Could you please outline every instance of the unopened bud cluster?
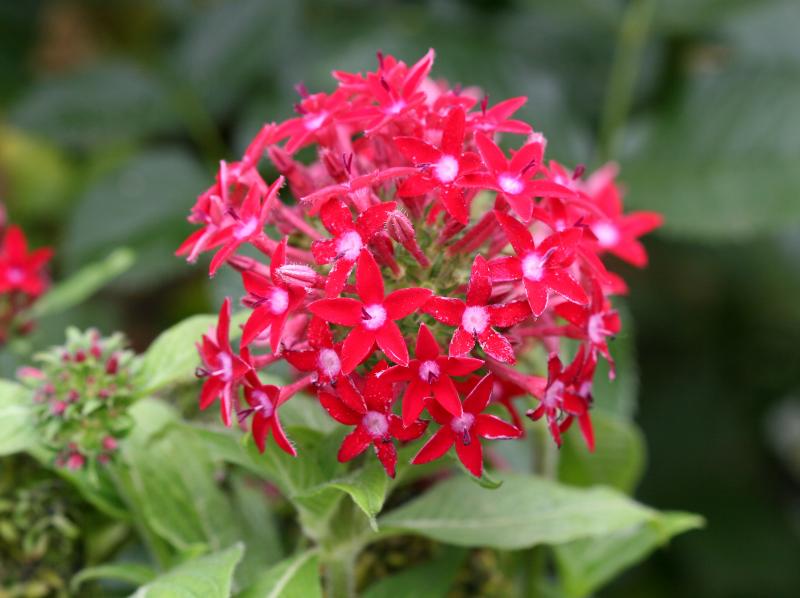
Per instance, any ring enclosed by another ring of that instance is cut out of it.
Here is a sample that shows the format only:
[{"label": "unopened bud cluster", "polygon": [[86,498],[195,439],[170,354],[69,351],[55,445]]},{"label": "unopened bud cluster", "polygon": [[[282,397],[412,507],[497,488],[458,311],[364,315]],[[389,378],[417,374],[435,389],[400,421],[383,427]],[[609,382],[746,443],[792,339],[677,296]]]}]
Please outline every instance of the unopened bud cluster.
[{"label": "unopened bud cluster", "polygon": [[65,345],[53,348],[34,357],[38,367],[23,367],[19,373],[21,380],[32,389],[42,441],[55,455],[55,464],[72,469],[81,469],[89,463],[107,463],[117,451],[119,441],[127,432],[132,424],[127,411],[134,399],[133,376],[137,363],[134,353],[126,349],[126,340],[120,333],[103,339],[96,329],[83,332],[69,328]]}]

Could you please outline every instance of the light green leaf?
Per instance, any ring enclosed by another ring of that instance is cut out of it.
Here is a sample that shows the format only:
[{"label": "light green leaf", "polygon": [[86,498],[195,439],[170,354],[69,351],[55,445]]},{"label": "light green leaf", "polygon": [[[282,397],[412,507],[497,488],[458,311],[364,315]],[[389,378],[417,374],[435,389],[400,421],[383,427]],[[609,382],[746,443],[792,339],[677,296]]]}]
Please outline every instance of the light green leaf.
[{"label": "light green leaf", "polygon": [[377,460],[370,459],[362,466],[343,477],[337,478],[311,489],[299,497],[301,501],[330,491],[345,492],[364,513],[367,517],[373,529],[377,530],[376,516],[380,513],[387,495],[389,484],[389,478]]},{"label": "light green leaf", "polygon": [[322,596],[317,555],[314,551],[308,551],[285,560],[264,572],[255,583],[239,594],[236,598],[318,598]]},{"label": "light green leaf", "polygon": [[566,486],[537,477],[505,474],[501,478],[504,484],[496,490],[483,489],[466,478],[458,477],[445,481],[420,497],[380,518],[379,522],[384,532],[414,533],[447,543],[464,546],[485,546],[502,549],[519,549],[541,544],[558,544],[588,537],[606,535],[651,520],[654,512],[613,490],[605,488],[580,489]]},{"label": "light green leaf", "polygon": [[100,565],[86,568],[77,573],[72,579],[70,583],[70,587],[73,593],[77,592],[81,584],[87,581],[100,580],[112,580],[126,582],[136,586],[145,584],[155,578],[156,574],[154,570],[150,567],[139,563],[117,563],[113,564]]},{"label": "light green leaf", "polygon": [[115,250],[102,261],[88,265],[67,279],[56,285],[35,304],[31,311],[33,317],[38,318],[62,312],[85,301],[109,282],[130,268],[135,260],[135,255],[130,249],[120,248]]},{"label": "light green leaf", "polygon": [[464,561],[465,550],[446,547],[443,554],[426,563],[409,568],[388,577],[381,579],[366,589],[361,598],[440,598],[447,595],[454,582],[459,568]]},{"label": "light green leaf", "polygon": [[171,110],[169,99],[157,80],[138,66],[123,62],[105,62],[74,73],[42,80],[21,97],[9,114],[11,123],[21,128],[66,145],[88,148],[95,145],[124,142],[129,143],[157,131],[162,131],[176,124],[176,113]]},{"label": "light green leaf", "polygon": [[230,598],[234,571],[243,554],[243,548],[240,543],[223,551],[205,556],[182,564],[139,589],[131,598]]},{"label": "light green leaf", "polygon": [[145,151],[129,159],[120,166],[95,181],[81,196],[68,224],[62,251],[69,266],[74,267],[89,260],[98,259],[123,243],[137,253],[137,264],[115,285],[139,291],[147,285],[162,284],[166,276],[188,271],[185,263],[172,254],[191,231],[191,227],[184,220],[195,198],[208,184],[208,176],[193,156],[184,150],[175,148]]},{"label": "light green leaf", "polygon": [[642,434],[632,422],[611,415],[602,411],[596,411],[591,414],[595,436],[595,453],[589,451],[580,433],[565,434],[563,445],[559,453],[559,480],[570,485],[581,486],[608,485],[627,493],[632,491],[639,480],[643,471],[645,462],[645,446]]},{"label": "light green leaf", "polygon": [[[179,551],[190,552],[200,547],[217,550],[240,538],[240,530],[229,501],[215,481],[216,468],[208,449],[188,430],[169,421],[174,416],[157,401],[147,399],[136,404],[131,412],[135,420],[134,433],[123,443],[122,454],[127,469],[127,500],[139,509],[148,528]],[[148,430],[154,420],[161,423]]]},{"label": "light green leaf", "polygon": [[21,385],[7,380],[0,380],[0,456],[12,454],[29,448],[34,445],[36,440],[32,392]]},{"label": "light green leaf", "polygon": [[703,526],[703,519],[696,515],[677,512],[656,513],[650,520],[603,537],[583,539],[555,547],[555,554],[559,569],[564,595],[570,598],[579,598],[590,594],[624,570],[647,556],[651,551],[667,543],[671,537]]}]

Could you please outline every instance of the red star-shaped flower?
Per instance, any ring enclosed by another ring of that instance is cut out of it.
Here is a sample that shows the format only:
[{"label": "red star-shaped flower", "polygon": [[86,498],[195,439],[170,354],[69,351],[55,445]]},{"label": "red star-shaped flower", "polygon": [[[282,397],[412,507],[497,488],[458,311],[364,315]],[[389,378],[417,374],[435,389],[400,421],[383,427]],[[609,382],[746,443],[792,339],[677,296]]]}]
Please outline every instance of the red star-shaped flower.
[{"label": "red star-shaped flower", "polygon": [[425,324],[420,324],[415,351],[415,359],[411,360],[407,366],[395,366],[385,371],[382,376],[393,382],[400,381],[408,382],[402,401],[403,424],[409,425],[419,417],[424,407],[424,399],[431,396],[446,410],[455,416],[461,415],[463,411],[456,387],[451,377],[467,375],[481,367],[484,362],[479,359],[464,357],[448,357],[440,354],[440,349],[435,339]]},{"label": "red star-shaped flower", "polygon": [[606,358],[611,366],[611,373],[613,377],[614,363],[608,347],[608,338],[617,335],[621,328],[619,312],[611,307],[610,302],[605,298],[601,286],[595,282],[593,286],[592,298],[590,304],[584,307],[569,303],[560,304],[555,309],[556,313],[572,325],[566,330],[569,336],[587,341],[590,345],[592,353],[597,351]]},{"label": "red star-shaped flower", "polygon": [[550,432],[558,447],[562,446],[562,435],[570,426],[573,420],[577,419],[583,436],[590,451],[594,451],[594,437],[589,412],[591,401],[591,394],[583,385],[588,382],[590,388],[596,362],[582,346],[573,361],[565,370],[557,354],[551,354],[548,363],[548,376],[547,383],[541,397],[539,406],[528,411],[526,415],[535,422],[545,416]]},{"label": "red star-shaped flower", "polygon": [[494,382],[492,374],[487,374],[475,387],[463,402],[463,413],[457,417],[443,409],[435,401],[430,401],[427,407],[433,418],[441,426],[420,450],[412,460],[413,465],[425,463],[441,458],[454,444],[459,461],[475,476],[480,477],[483,472],[483,452],[479,438],[490,439],[509,439],[521,437],[522,433],[520,429],[495,416],[482,413],[488,404],[491,397]]},{"label": "red star-shaped flower", "polygon": [[[359,397],[345,401],[326,391],[320,391],[319,398],[322,405],[334,419],[345,425],[357,426],[345,438],[338,453],[338,461],[343,462],[350,461],[372,445],[378,458],[390,477],[395,477],[397,454],[393,439],[403,442],[414,440],[423,434],[427,426],[427,421],[418,420],[404,427],[400,417],[391,412],[391,408],[394,401],[393,383],[379,375],[388,367],[384,361],[378,363],[368,375],[364,384],[363,395],[350,384],[343,384],[337,389],[342,393],[357,393]],[[352,407],[360,402],[363,407],[356,409]]]},{"label": "red star-shaped flower", "polygon": [[233,353],[229,338],[230,314],[230,299],[226,298],[220,310],[215,337],[203,334],[202,341],[198,345],[198,350],[205,366],[197,371],[199,376],[206,378],[201,391],[200,402],[200,409],[207,409],[217,398],[221,399],[220,407],[223,423],[229,427],[231,423],[231,411],[233,407],[237,385],[245,374],[252,368],[247,359],[243,359]]},{"label": "red star-shaped flower", "polygon": [[342,349],[342,373],[350,373],[370,354],[374,343],[395,363],[407,366],[409,357],[405,341],[395,321],[404,318],[419,309],[433,295],[431,290],[419,288],[399,289],[385,296],[383,280],[379,266],[367,250],[358,255],[358,265],[356,273],[356,289],[361,301],[351,298],[332,298],[317,300],[307,307],[313,314],[328,322],[353,327],[344,342]]},{"label": "red star-shaped flower", "polygon": [[422,309],[437,320],[451,326],[457,326],[449,347],[449,356],[458,357],[467,355],[472,349],[477,341],[486,354],[499,361],[510,363],[515,363],[514,351],[508,340],[494,330],[492,326],[509,327],[522,321],[532,313],[527,301],[516,301],[505,304],[489,305],[492,291],[488,262],[479,254],[474,260],[466,296],[466,302],[459,299],[440,297],[433,297]]},{"label": "red star-shaped flower", "polygon": [[331,199],[324,204],[320,212],[320,217],[325,227],[335,238],[315,241],[311,245],[313,256],[319,264],[334,263],[328,275],[325,288],[326,296],[335,297],[341,293],[356,262],[370,241],[385,225],[390,214],[396,207],[396,202],[387,202],[374,205],[363,212],[353,221],[351,212],[341,200]]},{"label": "red star-shaped flower", "polygon": [[438,190],[438,198],[444,208],[454,219],[463,224],[467,224],[470,216],[463,189],[458,183],[459,177],[475,170],[481,166],[480,158],[474,152],[462,152],[465,129],[465,111],[458,106],[451,109],[443,126],[441,146],[438,148],[420,139],[412,137],[396,137],[395,142],[400,151],[417,167],[425,170],[406,179],[396,192],[399,197],[411,197],[423,195],[434,190]]},{"label": "red star-shaped flower", "polygon": [[278,272],[285,263],[285,257],[287,238],[284,237],[273,253],[270,265],[270,280],[253,270],[242,271],[243,284],[248,292],[245,302],[255,307],[243,328],[242,345],[248,345],[269,327],[270,331],[269,343],[273,353],[277,352],[286,317],[302,303],[306,293],[304,287],[288,285]]},{"label": "red star-shaped flower", "polygon": [[560,233],[553,233],[536,246],[530,230],[516,219],[496,210],[495,215],[517,255],[495,259],[490,263],[490,267],[493,281],[511,281],[522,280],[533,315],[539,318],[546,309],[550,290],[555,292],[572,302],[584,305],[588,302],[588,297],[582,287],[572,276],[568,270],[575,258],[575,249],[584,234],[580,228],[572,228]]},{"label": "red star-shaped flower", "polygon": [[[249,242],[263,234],[263,228],[276,200],[278,191],[283,184],[285,178],[279,177],[267,190],[262,200],[262,190],[256,185],[251,186],[239,209],[228,206],[229,223],[216,230],[206,245],[208,249],[222,245],[213,258],[210,265],[209,273],[212,277],[221,265],[243,244]],[[192,243],[196,234],[201,236],[207,227],[218,228],[213,224],[209,224],[204,229],[200,229],[184,243]]]},{"label": "red star-shaped flower", "polygon": [[308,326],[306,334],[311,349],[305,350],[291,350],[284,353],[285,358],[289,363],[300,371],[317,373],[316,384],[335,384],[342,374],[341,357],[341,343],[335,343],[330,330],[326,322],[314,316]]},{"label": "red star-shaped flower", "polygon": [[532,132],[531,126],[523,121],[510,119],[511,115],[521,108],[527,101],[527,97],[523,96],[507,99],[488,109],[488,96],[484,96],[481,106],[481,112],[470,114],[468,120],[468,126],[470,130],[477,131],[487,134],[506,132],[526,135]]},{"label": "red star-shaped flower", "polygon": [[48,286],[49,281],[44,268],[52,256],[52,250],[48,248],[41,248],[28,252],[27,242],[24,233],[20,227],[11,225],[7,229],[0,248],[0,292],[5,293],[16,291],[21,291],[33,297],[37,297],[43,293]]},{"label": "red star-shaped flower", "polygon": [[271,431],[276,443],[283,451],[293,456],[297,455],[296,450],[286,436],[281,425],[278,415],[278,408],[282,403],[280,389],[273,385],[263,385],[252,370],[247,376],[247,384],[244,389],[244,394],[250,408],[239,412],[239,418],[241,422],[248,416],[252,415],[251,431],[259,452],[264,453],[266,440]]},{"label": "red star-shaped flower", "polygon": [[546,179],[534,179],[541,165],[544,150],[542,142],[537,141],[528,143],[515,152],[511,159],[507,160],[503,152],[490,138],[483,134],[476,133],[475,140],[484,164],[488,172],[484,173],[473,173],[465,175],[461,181],[464,186],[491,189],[503,194],[508,203],[525,222],[529,221],[533,213],[533,197],[572,197],[576,192]]},{"label": "red star-shaped flower", "polygon": [[275,136],[280,139],[289,137],[284,149],[292,155],[299,149],[317,140],[317,135],[339,115],[348,108],[347,95],[343,90],[336,90],[333,94],[318,93],[304,97],[301,102],[296,105],[296,110],[301,116],[283,122],[277,129]]}]

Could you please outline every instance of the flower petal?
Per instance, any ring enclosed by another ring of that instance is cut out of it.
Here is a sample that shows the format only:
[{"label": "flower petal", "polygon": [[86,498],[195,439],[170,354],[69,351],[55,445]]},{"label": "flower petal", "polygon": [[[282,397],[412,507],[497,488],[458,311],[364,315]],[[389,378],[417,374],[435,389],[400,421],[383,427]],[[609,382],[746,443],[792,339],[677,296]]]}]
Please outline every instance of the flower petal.
[{"label": "flower petal", "polygon": [[431,297],[422,307],[422,311],[431,316],[438,321],[451,326],[459,326],[465,309],[465,305],[463,301],[459,299],[443,297]]},{"label": "flower petal", "polygon": [[450,413],[455,416],[460,416],[463,412],[462,404],[457,391],[453,382],[449,376],[445,375],[439,377],[437,381],[432,386],[435,400]]},{"label": "flower petal", "polygon": [[486,407],[490,401],[494,385],[494,376],[491,374],[487,374],[480,380],[465,399],[463,405],[464,410],[473,414],[481,413]]},{"label": "flower petal", "polygon": [[491,280],[489,274],[488,262],[482,255],[478,254],[474,259],[469,280],[466,297],[466,304],[483,306],[487,304],[491,296],[492,288]]},{"label": "flower petal", "polygon": [[327,201],[320,210],[319,216],[324,226],[332,235],[337,236],[354,229],[352,214],[345,204],[339,199],[334,198]]},{"label": "flower petal", "polygon": [[569,273],[563,270],[551,270],[544,276],[544,281],[550,289],[572,302],[583,305],[589,303],[589,298],[584,289]]},{"label": "flower petal", "polygon": [[371,438],[364,429],[359,425],[356,429],[345,437],[339,450],[337,457],[340,462],[348,462],[363,452],[371,443]]},{"label": "flower petal", "polygon": [[523,257],[527,254],[535,250],[535,245],[530,230],[523,224],[519,220],[497,210],[495,210],[494,215],[504,231],[509,242],[519,256]]},{"label": "flower petal", "polygon": [[455,441],[455,436],[452,430],[449,426],[443,426],[428,440],[411,460],[411,464],[424,464],[435,460],[441,457],[448,451]]},{"label": "flower petal", "polygon": [[397,320],[406,317],[415,312],[421,307],[426,304],[433,294],[430,289],[418,288],[403,288],[390,293],[383,302],[384,307],[387,313],[387,317],[392,320]]},{"label": "flower petal", "polygon": [[431,394],[431,388],[429,384],[424,383],[418,376],[411,380],[406,389],[402,401],[402,421],[405,426],[411,425],[414,421],[418,419],[424,407],[424,399]]},{"label": "flower petal", "polygon": [[457,455],[462,464],[466,467],[469,472],[476,477],[481,477],[483,470],[483,453],[481,444],[477,435],[473,433],[469,439],[469,443],[465,443],[462,438],[457,435],[455,445]]},{"label": "flower petal", "polygon": [[543,282],[524,279],[524,284],[526,291],[527,297],[533,316],[538,317],[546,310],[548,302],[548,288]]},{"label": "flower petal", "polygon": [[318,398],[323,408],[330,414],[332,418],[341,423],[347,425],[357,425],[361,420],[361,416],[350,408],[341,400],[337,397],[325,391],[318,392]]},{"label": "flower petal", "polygon": [[487,327],[483,332],[478,335],[478,341],[481,347],[488,355],[501,362],[512,364],[516,362],[514,351],[508,340],[503,336],[498,333],[491,327]]},{"label": "flower petal", "polygon": [[315,301],[308,305],[309,311],[325,321],[346,326],[356,326],[361,323],[362,317],[362,309],[363,305],[361,302],[351,298],[328,298]]},{"label": "flower petal", "polygon": [[491,170],[495,172],[501,172],[508,169],[508,163],[501,149],[483,133],[475,133],[475,142],[485,165]]},{"label": "flower petal", "polygon": [[378,345],[387,357],[394,362],[404,366],[408,366],[409,356],[405,340],[398,326],[392,321],[387,321],[382,327],[378,329],[375,335],[375,339]]},{"label": "flower petal", "polygon": [[493,415],[480,413],[476,417],[473,429],[475,433],[484,438],[491,439],[508,439],[517,438],[522,435],[522,430],[511,424]]},{"label": "flower petal", "polygon": [[420,139],[413,137],[396,137],[394,140],[396,146],[405,157],[415,165],[428,164],[434,164],[441,158],[442,152],[428,143]]},{"label": "flower petal", "polygon": [[358,258],[358,264],[356,274],[356,284],[358,295],[366,305],[377,304],[383,303],[384,297],[384,284],[380,268],[372,255],[369,251],[361,251]]},{"label": "flower petal", "polygon": [[449,347],[449,356],[454,357],[460,357],[468,355],[475,345],[475,339],[473,335],[466,331],[463,327],[459,326],[456,330],[451,340]]},{"label": "flower petal", "polygon": [[368,330],[362,326],[357,326],[351,330],[344,342],[342,349],[342,358],[341,363],[342,373],[348,374],[367,358],[372,351],[376,338],[375,331]]},{"label": "flower petal", "polygon": [[428,327],[423,322],[419,328],[415,350],[415,357],[421,361],[436,359],[440,354],[440,349],[436,340]]},{"label": "flower petal", "polygon": [[377,456],[390,478],[394,478],[396,474],[397,453],[393,442],[389,441],[377,440],[374,444],[374,449]]}]

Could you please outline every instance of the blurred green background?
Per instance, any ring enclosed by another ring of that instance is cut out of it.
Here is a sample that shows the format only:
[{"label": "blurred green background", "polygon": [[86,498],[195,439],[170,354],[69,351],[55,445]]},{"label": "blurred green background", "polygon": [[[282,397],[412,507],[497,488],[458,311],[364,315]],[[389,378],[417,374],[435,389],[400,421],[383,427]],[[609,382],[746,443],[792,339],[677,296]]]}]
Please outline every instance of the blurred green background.
[{"label": "blurred green background", "polygon": [[601,592],[605,596],[800,596],[800,129],[800,2],[772,0],[424,0],[397,2],[374,0],[94,0],[53,2],[3,0],[0,4],[0,195],[12,221],[21,222],[36,244],[52,244],[57,250],[56,280],[123,244],[138,251],[138,264],[99,296],[67,314],[42,322],[33,342],[38,346],[60,341],[65,323],[124,330],[141,349],[164,327],[189,314],[214,308],[225,294],[237,294],[236,279],[225,272],[209,285],[203,266],[189,267],[171,254],[190,229],[184,218],[195,196],[210,183],[218,159],[236,157],[263,121],[287,118],[296,99],[293,85],[302,80],[312,90],[330,90],[329,70],[373,68],[377,48],[413,62],[432,45],[438,52],[434,76],[484,88],[494,100],[524,94],[531,98],[521,113],[549,138],[549,157],[594,168],[610,157],[621,162],[629,207],[663,211],[667,225],[647,240],[652,265],[643,272],[612,264],[630,280],[640,379],[638,418],[648,442],[649,465],[637,495],[655,507],[699,512],[707,517],[708,528],[685,536]]}]

